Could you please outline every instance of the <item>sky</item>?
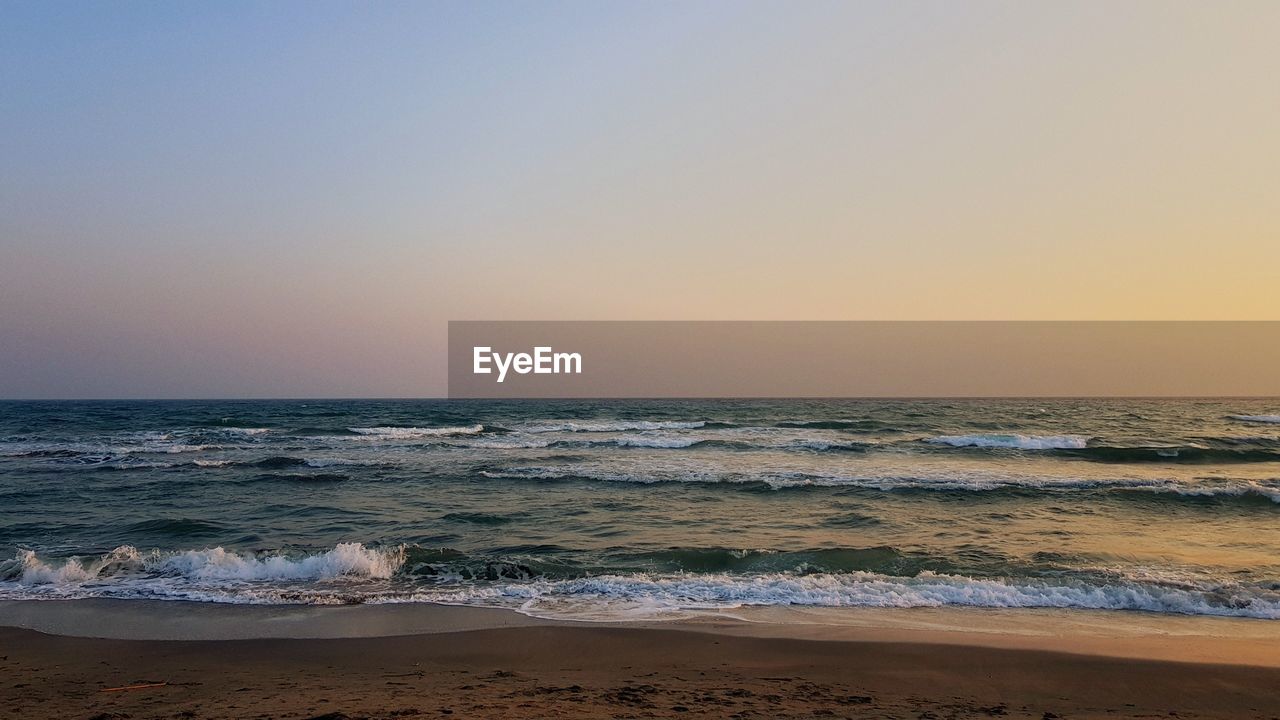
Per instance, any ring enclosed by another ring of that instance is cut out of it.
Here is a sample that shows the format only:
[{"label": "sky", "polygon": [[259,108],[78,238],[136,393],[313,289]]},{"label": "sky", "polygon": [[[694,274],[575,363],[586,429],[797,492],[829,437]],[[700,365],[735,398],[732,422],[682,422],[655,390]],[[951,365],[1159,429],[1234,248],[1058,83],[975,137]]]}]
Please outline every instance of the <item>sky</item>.
[{"label": "sky", "polygon": [[0,397],[364,397],[444,395],[447,321],[509,319],[893,319],[1280,319],[1280,2],[576,2],[572,3],[80,2],[10,0],[0,5]]}]

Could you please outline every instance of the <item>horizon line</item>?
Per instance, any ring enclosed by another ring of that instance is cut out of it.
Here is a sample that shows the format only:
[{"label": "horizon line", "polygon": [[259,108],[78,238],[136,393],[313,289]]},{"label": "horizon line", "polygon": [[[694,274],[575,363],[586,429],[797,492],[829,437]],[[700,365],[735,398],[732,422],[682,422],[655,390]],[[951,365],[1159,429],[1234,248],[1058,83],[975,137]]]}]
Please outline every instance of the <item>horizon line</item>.
[{"label": "horizon line", "polygon": [[28,397],[0,398],[0,402],[251,402],[297,402],[306,401],[321,402],[344,401],[475,401],[498,402],[523,401],[717,401],[744,400],[989,400],[993,399],[1014,400],[1261,400],[1280,399],[1280,394],[1274,395],[1063,395],[875,395],[853,396],[664,396],[554,397],[512,397],[508,398],[429,396],[300,396],[278,397],[253,396],[203,397],[84,397],[50,398]]}]

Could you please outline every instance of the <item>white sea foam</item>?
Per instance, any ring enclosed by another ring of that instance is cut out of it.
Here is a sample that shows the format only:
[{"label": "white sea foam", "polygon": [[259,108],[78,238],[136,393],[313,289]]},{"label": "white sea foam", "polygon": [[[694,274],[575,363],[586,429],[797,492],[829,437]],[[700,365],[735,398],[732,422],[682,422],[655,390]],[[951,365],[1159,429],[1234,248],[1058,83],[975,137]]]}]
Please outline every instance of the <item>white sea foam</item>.
[{"label": "white sea foam", "polygon": [[971,435],[940,436],[928,438],[927,442],[958,447],[975,447],[1037,450],[1056,449],[1081,449],[1087,447],[1089,437],[1074,435],[1042,436],[1017,434],[977,434]]},{"label": "white sea foam", "polygon": [[[628,476],[621,476],[617,478],[609,477],[603,477],[598,474],[593,474],[589,476],[581,475],[568,470],[562,470],[546,468],[513,468],[500,470],[480,470],[478,474],[482,477],[493,479],[557,480],[578,477],[586,477],[590,479],[630,481]],[[641,478],[636,478],[634,482],[644,482]]]},{"label": "white sea foam", "polygon": [[320,468],[344,466],[360,466],[369,464],[362,461],[343,458],[328,457],[322,458],[311,458],[305,459],[304,464],[309,467],[316,468]]},{"label": "white sea foam", "polygon": [[203,550],[192,550],[158,558],[151,568],[163,574],[175,574],[195,580],[224,580],[247,581],[282,580],[319,580],[339,578],[390,578],[403,562],[403,550],[399,548],[387,550],[368,548],[358,543],[342,543],[327,552],[295,558],[278,555],[258,556],[227,551],[220,547]]},{"label": "white sea foam", "polygon": [[358,435],[379,438],[396,439],[396,440],[464,435],[473,435],[483,433],[484,427],[480,424],[460,427],[441,427],[437,428],[381,426],[377,427],[353,427],[348,429]]},{"label": "white sea foam", "polygon": [[127,545],[94,560],[44,561],[27,549],[0,564],[0,599],[104,597],[190,600],[250,604],[303,604],[423,602],[509,607],[537,616],[624,620],[642,616],[676,615],[689,610],[783,605],[835,607],[933,607],[950,605],[1004,608],[1064,608],[1120,610],[1280,619],[1280,591],[1268,584],[1242,585],[1218,582],[1204,575],[1179,575],[1174,583],[1164,574],[1113,572],[1108,580],[978,578],[927,572],[909,578],[861,571],[835,574],[772,573],[745,575],[722,573],[635,574],[493,583],[389,584],[406,561],[403,548],[378,549],[348,542],[321,553],[296,557],[230,552],[221,548],[144,554]]},{"label": "white sea foam", "polygon": [[128,455],[193,453],[206,451],[228,449],[225,445],[213,444],[192,444],[177,442],[155,441],[127,444],[118,444],[83,442],[37,443],[5,443],[0,456],[16,457],[45,455],[56,461],[90,464],[118,459]]},{"label": "white sea foam", "polygon": [[1262,415],[1231,415],[1230,418],[1235,420],[1254,423],[1280,424],[1280,415],[1275,415],[1266,414]]},{"label": "white sea foam", "polygon": [[709,431],[697,434],[680,433],[670,434],[646,433],[583,441],[590,446],[611,445],[626,447],[665,449],[684,449],[706,442],[721,441],[731,443],[738,448],[756,450],[801,450],[820,451],[865,449],[875,443],[852,443],[840,440],[789,435],[776,432],[751,433],[735,429],[729,431],[713,432]]},{"label": "white sea foam", "polygon": [[228,551],[220,547],[167,553],[153,552],[144,555],[132,546],[122,546],[101,557],[88,560],[74,557],[59,561],[45,561],[29,550],[19,550],[14,559],[0,563],[0,585],[11,584],[19,586],[62,585],[102,582],[119,575],[145,573],[160,578],[180,578],[193,581],[272,581],[325,580],[341,578],[385,579],[391,577],[404,562],[404,551],[402,547],[382,549],[366,547],[359,543],[342,543],[325,552],[292,558],[281,554],[256,554]]},{"label": "white sea foam", "polygon": [[620,447],[629,447],[663,449],[677,449],[689,447],[699,442],[701,438],[658,436],[625,436],[614,439],[613,443]]},{"label": "white sea foam", "polygon": [[843,450],[864,450],[875,445],[880,444],[875,442],[859,442],[855,443],[810,439],[800,439],[789,442],[786,447],[809,450],[820,451]]},{"label": "white sea foam", "polygon": [[[588,609],[599,617],[601,609],[618,604],[617,620],[628,620],[634,614],[650,615],[683,610],[751,606],[891,607],[895,608],[957,606],[1004,608],[1058,608],[1148,611],[1152,612],[1280,619],[1280,593],[1240,588],[1210,587],[1191,589],[1128,581],[1099,586],[1082,582],[1038,582],[972,578],[928,572],[909,578],[854,571],[846,574],[775,574],[744,576],[722,574],[644,575],[610,576],[476,588],[489,601],[516,601],[527,614],[554,617],[571,617]],[[477,599],[460,593],[454,599],[463,603]]]},{"label": "white sea foam", "polygon": [[13,560],[0,562],[0,585],[6,581],[22,585],[51,584],[57,585],[82,583],[128,570],[141,570],[144,566],[142,556],[133,546],[121,546],[102,556],[84,561],[77,557],[72,557],[61,562],[47,562],[39,558],[33,550],[20,549]]},{"label": "white sea foam", "polygon": [[527,432],[539,433],[550,432],[614,432],[693,429],[701,428],[706,425],[706,421],[614,421],[592,422],[565,421],[523,426],[518,429]]},{"label": "white sea foam", "polygon": [[211,444],[172,444],[174,445],[146,446],[139,448],[116,448],[115,450],[121,454],[129,452],[154,453],[165,453],[174,454],[179,453],[200,452],[223,449],[223,446]]},{"label": "white sea foam", "polygon": [[1140,477],[1099,479],[1026,475],[1002,475],[989,471],[962,472],[957,470],[933,476],[855,475],[818,475],[796,472],[760,472],[750,474],[687,470],[668,472],[657,469],[644,473],[632,473],[595,468],[581,464],[570,465],[532,466],[480,470],[480,476],[494,479],[539,480],[584,479],[606,482],[649,484],[670,482],[720,484],[763,483],[775,489],[814,487],[855,487],[888,492],[910,490],[968,492],[983,492],[1003,490],[1027,490],[1057,492],[1088,491],[1128,491],[1210,498],[1219,497],[1258,497],[1280,504],[1280,479],[1258,480],[1239,478],[1204,478],[1188,480]]},{"label": "white sea foam", "polygon": [[507,435],[476,437],[457,440],[449,444],[466,448],[503,450],[512,449],[535,449],[546,448],[552,444],[552,440],[528,438],[522,437],[518,434]]}]

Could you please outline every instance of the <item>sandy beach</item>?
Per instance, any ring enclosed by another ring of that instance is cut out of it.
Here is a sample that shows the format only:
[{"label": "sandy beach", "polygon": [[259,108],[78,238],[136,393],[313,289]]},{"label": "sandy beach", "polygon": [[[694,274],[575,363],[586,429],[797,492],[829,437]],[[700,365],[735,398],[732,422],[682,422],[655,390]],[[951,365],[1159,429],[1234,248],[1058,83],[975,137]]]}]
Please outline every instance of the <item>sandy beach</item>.
[{"label": "sandy beach", "polygon": [[[170,638],[181,616],[219,632],[296,634],[302,628],[327,637],[177,640],[79,637],[11,627],[0,629],[0,718],[225,718],[568,717],[849,718],[1092,717],[1266,718],[1280,717],[1280,658],[1272,656],[1269,627],[1256,637],[1230,638],[1171,632],[1089,637],[1067,624],[1060,633],[1033,635],[894,627],[865,627],[814,623],[738,622],[724,620],[639,626],[542,621],[508,612],[448,607],[299,609],[218,608],[194,603],[163,603],[150,635]],[[65,631],[94,634],[86,620],[95,620],[99,635],[125,635],[148,626],[135,603],[8,603],[0,608],[0,623],[49,627],[58,617]],[[1194,658],[1231,651],[1238,648],[1236,664],[1170,661],[1170,657]],[[380,633],[412,616],[414,634],[358,637],[350,633]]]}]

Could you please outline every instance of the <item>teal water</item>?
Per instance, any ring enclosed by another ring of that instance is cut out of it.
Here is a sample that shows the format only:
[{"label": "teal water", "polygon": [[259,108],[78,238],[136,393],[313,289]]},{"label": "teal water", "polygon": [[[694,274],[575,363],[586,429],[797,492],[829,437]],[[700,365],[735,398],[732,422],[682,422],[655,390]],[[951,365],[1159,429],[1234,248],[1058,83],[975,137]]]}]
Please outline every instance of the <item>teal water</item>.
[{"label": "teal water", "polygon": [[6,402],[0,404],[0,598],[117,597],[251,603],[443,602],[513,607],[541,616],[661,617],[742,605],[1055,607],[1280,618],[1280,401],[1271,399],[1171,400],[1028,400]]}]

